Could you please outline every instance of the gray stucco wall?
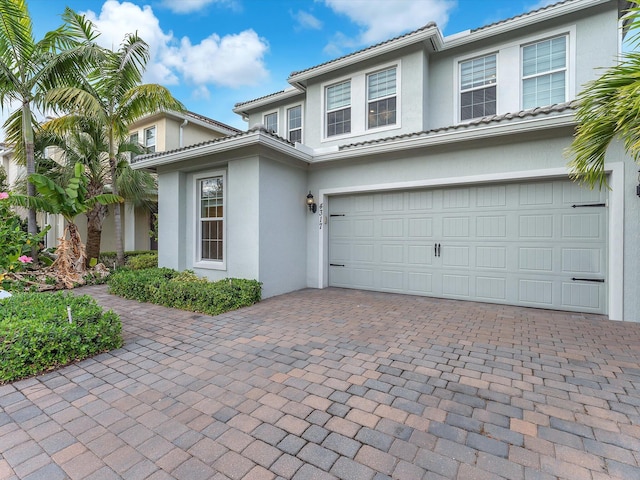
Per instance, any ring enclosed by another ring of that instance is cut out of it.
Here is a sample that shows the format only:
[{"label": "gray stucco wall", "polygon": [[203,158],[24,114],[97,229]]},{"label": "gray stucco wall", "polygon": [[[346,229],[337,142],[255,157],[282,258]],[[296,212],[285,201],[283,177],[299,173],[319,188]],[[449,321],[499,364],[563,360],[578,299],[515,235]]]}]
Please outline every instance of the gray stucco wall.
[{"label": "gray stucco wall", "polygon": [[[562,154],[570,144],[572,131],[569,127],[552,135],[512,135],[498,140],[462,142],[455,145],[403,152],[358,160],[336,161],[329,164],[312,165],[309,176],[309,186],[313,191],[339,189],[344,192],[354,191],[364,188],[374,190],[385,188],[386,184],[438,180],[445,186],[459,178],[484,175],[494,175],[492,181],[498,181],[512,173],[522,176],[535,178],[537,170],[566,168],[567,158]],[[610,149],[607,162],[625,162],[624,189],[625,223],[623,231],[615,234],[624,235],[624,320],[639,321],[640,301],[637,294],[640,266],[637,253],[640,247],[640,229],[638,225],[640,201],[635,195],[637,166],[616,145]],[[307,280],[310,287],[318,287],[320,246],[317,215],[307,221],[309,252],[307,264]],[[330,196],[325,199],[324,211],[326,216],[331,200]]]},{"label": "gray stucco wall", "polygon": [[306,287],[306,268],[307,240],[305,227],[309,211],[305,203],[307,192],[307,169],[274,161],[264,157],[260,159],[259,237],[259,277],[263,284],[263,296],[268,297]]}]

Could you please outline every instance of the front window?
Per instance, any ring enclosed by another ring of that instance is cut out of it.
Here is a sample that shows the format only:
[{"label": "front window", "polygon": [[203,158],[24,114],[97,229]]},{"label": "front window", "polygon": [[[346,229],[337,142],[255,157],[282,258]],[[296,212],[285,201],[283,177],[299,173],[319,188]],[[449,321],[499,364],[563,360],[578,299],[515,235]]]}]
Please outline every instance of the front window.
[{"label": "front window", "polygon": [[288,134],[288,138],[290,142],[302,142],[302,106],[297,106],[287,110]]},{"label": "front window", "polygon": [[384,71],[371,74],[367,76],[368,117],[368,128],[373,128],[388,125],[392,125],[396,123],[396,67]]},{"label": "front window", "polygon": [[[136,133],[131,134],[129,138],[129,142],[130,144],[135,146],[139,146],[139,135],[136,131]],[[139,154],[135,152],[130,152],[129,156],[131,161]]]},{"label": "front window", "polygon": [[327,130],[326,133],[327,137],[349,133],[351,132],[351,84],[349,80],[345,82],[327,87],[326,92],[326,126]]},{"label": "front window", "polygon": [[567,36],[564,35],[522,47],[522,54],[523,62],[522,66],[523,82],[523,108],[527,109],[559,103],[566,101],[567,55]]},{"label": "front window", "polygon": [[223,261],[224,246],[224,179],[222,175],[212,177],[198,179],[198,195],[199,203],[198,207],[199,227],[199,261]]},{"label": "front window", "polygon": [[154,153],[156,150],[156,126],[144,130],[144,145],[146,148],[148,153]]},{"label": "front window", "polygon": [[277,112],[273,112],[275,113],[268,114],[264,116],[264,121],[265,129],[270,132],[275,133],[279,132],[278,131],[278,119]]},{"label": "front window", "polygon": [[496,84],[497,62],[497,58],[496,54],[481,57],[466,61],[460,63],[460,119],[464,121],[479,117],[483,117],[496,114],[496,96],[497,88]]}]

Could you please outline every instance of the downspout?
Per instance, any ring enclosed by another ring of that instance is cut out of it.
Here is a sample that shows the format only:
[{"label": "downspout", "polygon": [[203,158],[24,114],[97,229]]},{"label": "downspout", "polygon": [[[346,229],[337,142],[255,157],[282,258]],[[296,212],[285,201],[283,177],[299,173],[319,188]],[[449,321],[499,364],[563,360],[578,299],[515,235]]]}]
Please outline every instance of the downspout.
[{"label": "downspout", "polygon": [[189,123],[188,120],[189,119],[185,119],[179,128],[179,148],[181,148],[185,145],[182,144],[184,143],[183,136],[183,130],[185,126]]}]

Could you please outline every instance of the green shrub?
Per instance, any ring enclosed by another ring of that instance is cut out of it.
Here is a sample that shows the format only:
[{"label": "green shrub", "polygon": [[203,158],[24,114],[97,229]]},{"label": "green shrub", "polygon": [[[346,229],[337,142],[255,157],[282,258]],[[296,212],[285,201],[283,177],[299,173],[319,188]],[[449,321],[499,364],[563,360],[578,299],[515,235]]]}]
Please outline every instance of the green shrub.
[{"label": "green shrub", "polygon": [[[0,301],[0,384],[44,372],[65,364],[122,346],[121,325],[119,317],[111,311],[106,312],[89,296],[76,296],[69,293],[58,292],[53,294],[45,293],[16,293],[11,297]],[[69,324],[67,306],[71,309],[72,322]]]},{"label": "green shrub", "polygon": [[261,299],[261,285],[258,281],[232,278],[211,282],[197,276],[191,271],[178,272],[167,268],[154,268],[141,270],[120,269],[110,276],[108,281],[110,293],[137,300],[185,310],[215,315],[256,303]]},{"label": "green shrub", "polygon": [[[109,268],[113,268],[114,264],[117,260],[117,256],[115,251],[105,251],[100,253],[98,260],[98,263],[102,263]],[[157,252],[149,250],[143,250],[139,251],[125,251],[125,264],[133,257],[154,253],[157,255]]]},{"label": "green shrub", "polygon": [[148,253],[128,257],[126,264],[130,269],[135,270],[154,268],[158,266],[158,252],[150,252]]}]

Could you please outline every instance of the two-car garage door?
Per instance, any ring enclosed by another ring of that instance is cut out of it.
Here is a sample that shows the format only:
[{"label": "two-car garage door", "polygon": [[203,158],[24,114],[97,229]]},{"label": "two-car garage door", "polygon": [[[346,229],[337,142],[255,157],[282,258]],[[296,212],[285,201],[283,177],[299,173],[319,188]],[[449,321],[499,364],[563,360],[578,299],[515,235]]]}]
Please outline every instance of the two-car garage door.
[{"label": "two-car garage door", "polygon": [[605,275],[607,268],[607,221],[606,192],[586,190],[565,179],[539,182],[400,191],[334,196],[329,198],[329,284],[333,286],[442,297],[584,312],[607,313],[607,285]]}]

